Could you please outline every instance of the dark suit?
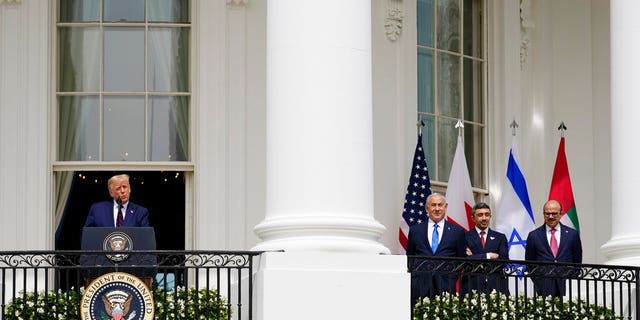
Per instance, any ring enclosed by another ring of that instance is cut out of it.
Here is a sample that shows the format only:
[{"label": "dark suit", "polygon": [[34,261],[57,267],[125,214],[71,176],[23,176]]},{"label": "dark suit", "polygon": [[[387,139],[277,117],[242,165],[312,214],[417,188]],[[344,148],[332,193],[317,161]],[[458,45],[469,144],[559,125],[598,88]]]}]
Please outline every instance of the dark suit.
[{"label": "dark suit", "polygon": [[[508,242],[504,234],[488,228],[485,235],[485,247],[483,248],[477,229],[473,228],[465,234],[466,244],[473,254],[468,258],[481,259],[487,259],[486,254],[490,252],[497,253],[499,260],[509,260],[508,246]],[[500,270],[494,270],[493,274],[485,274],[491,270],[482,269],[477,271],[482,275],[468,275],[462,282],[464,290],[475,290],[488,293],[495,289],[496,291],[508,294],[508,285],[506,277],[502,276]],[[498,264],[489,264],[488,268],[499,268]]]},{"label": "dark suit", "polygon": [[[92,205],[84,226],[87,227],[115,227],[114,218],[114,201],[103,201]],[[148,216],[148,210],[144,207],[135,204],[129,201],[126,208],[126,212],[124,216],[123,227],[149,227]]]},{"label": "dark suit", "polygon": [[[530,232],[527,238],[526,243],[525,260],[530,261],[541,261],[567,263],[582,263],[582,249],[581,240],[577,231],[569,227],[559,223],[560,229],[560,240],[558,250],[557,257],[553,256],[547,236],[546,224]],[[537,294],[542,295],[563,296],[565,293],[565,279],[547,279],[544,275],[537,277],[534,273],[533,278]],[[551,273],[556,274],[565,274],[568,270],[562,269]],[[550,273],[544,267],[541,267],[542,273]]]},{"label": "dark suit", "polygon": [[[428,222],[417,224],[411,227],[409,232],[406,255],[410,256],[425,256],[430,257],[434,256],[445,257],[465,257],[465,246],[464,229],[445,221],[440,239],[437,249],[434,255],[428,239]],[[417,301],[419,297],[423,297],[427,296],[432,297],[444,291],[455,293],[456,289],[456,282],[460,274],[451,274],[441,270],[444,268],[439,268],[440,271],[432,273],[425,270],[432,270],[440,261],[435,262],[422,260],[408,260],[414,265],[410,268],[414,271],[412,274],[412,302]]]}]

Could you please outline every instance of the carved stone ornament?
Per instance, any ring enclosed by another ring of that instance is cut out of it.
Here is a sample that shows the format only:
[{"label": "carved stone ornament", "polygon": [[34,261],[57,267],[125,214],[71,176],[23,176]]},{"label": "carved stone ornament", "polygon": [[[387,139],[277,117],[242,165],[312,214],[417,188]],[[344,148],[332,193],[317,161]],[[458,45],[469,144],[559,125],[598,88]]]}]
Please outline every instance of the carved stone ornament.
[{"label": "carved stone ornament", "polygon": [[23,0],[0,0],[0,4],[18,4]]},{"label": "carved stone ornament", "polygon": [[247,5],[249,0],[227,0],[227,5],[233,5],[238,6]]},{"label": "carved stone ornament", "polygon": [[385,26],[386,34],[387,38],[391,41],[396,41],[399,37],[402,31],[403,23],[403,15],[402,11],[398,8],[388,8],[387,13],[387,17],[385,20]]},{"label": "carved stone ornament", "polygon": [[531,31],[535,26],[532,20],[531,15],[531,0],[520,0],[520,13],[521,33],[520,56],[520,66],[522,70],[527,60],[529,48],[531,44]]}]

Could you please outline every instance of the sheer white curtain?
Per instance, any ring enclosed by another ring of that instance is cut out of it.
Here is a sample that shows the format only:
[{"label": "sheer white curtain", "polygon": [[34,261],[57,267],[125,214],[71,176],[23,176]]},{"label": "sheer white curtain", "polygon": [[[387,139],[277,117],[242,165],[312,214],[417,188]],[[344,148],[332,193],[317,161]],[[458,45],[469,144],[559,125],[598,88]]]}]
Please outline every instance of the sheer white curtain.
[{"label": "sheer white curtain", "polygon": [[[188,79],[189,57],[188,34],[180,28],[154,28],[150,30],[149,37],[151,60],[152,77],[151,85],[156,87],[149,89],[156,91],[185,92],[189,91]],[[173,159],[187,161],[188,160],[189,132],[189,98],[180,96],[170,98],[169,102],[171,113],[171,125],[176,131],[177,140],[175,148],[177,155]]]},{"label": "sheer white curtain", "polygon": [[[99,44],[96,38],[97,32],[96,28],[59,28],[59,46],[58,91],[63,92],[97,91],[99,84]],[[87,123],[86,117],[96,110],[91,110],[93,104],[92,101],[97,102],[97,98],[84,96],[58,96],[58,147],[57,160],[64,161],[71,161],[84,160],[87,150],[85,146],[89,143],[87,135],[82,134]],[[60,228],[73,179],[74,171],[61,171],[56,173],[54,179],[56,194],[55,200],[54,222],[56,226],[56,240],[58,237]]]}]

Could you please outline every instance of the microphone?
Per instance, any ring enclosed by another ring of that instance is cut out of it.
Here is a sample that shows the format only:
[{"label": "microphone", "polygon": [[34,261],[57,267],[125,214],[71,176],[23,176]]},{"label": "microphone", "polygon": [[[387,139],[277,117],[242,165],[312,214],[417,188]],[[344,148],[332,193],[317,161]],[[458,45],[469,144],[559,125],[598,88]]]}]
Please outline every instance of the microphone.
[{"label": "microphone", "polygon": [[116,201],[116,203],[120,206],[122,206],[122,198],[121,200],[120,196],[118,196],[115,201]]}]

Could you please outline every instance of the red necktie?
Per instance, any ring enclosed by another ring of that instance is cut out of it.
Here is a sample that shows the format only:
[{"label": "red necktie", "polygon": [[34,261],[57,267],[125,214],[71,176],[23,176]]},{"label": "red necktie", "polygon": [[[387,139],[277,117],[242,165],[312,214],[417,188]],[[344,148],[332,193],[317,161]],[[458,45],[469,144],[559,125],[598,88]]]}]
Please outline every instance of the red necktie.
[{"label": "red necktie", "polygon": [[551,232],[550,245],[551,250],[554,257],[557,257],[558,249],[558,245],[557,240],[555,236],[556,229],[554,228],[553,228],[549,231]]},{"label": "red necktie", "polygon": [[123,224],[123,220],[122,205],[119,205],[118,208],[118,212],[116,222],[116,227],[121,227]]},{"label": "red necktie", "polygon": [[484,230],[480,232],[480,236],[482,247],[485,248],[485,232]]}]

